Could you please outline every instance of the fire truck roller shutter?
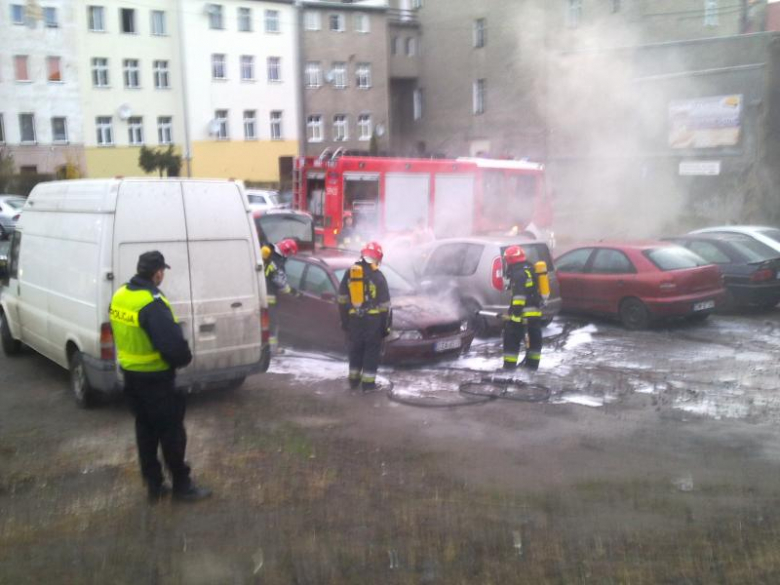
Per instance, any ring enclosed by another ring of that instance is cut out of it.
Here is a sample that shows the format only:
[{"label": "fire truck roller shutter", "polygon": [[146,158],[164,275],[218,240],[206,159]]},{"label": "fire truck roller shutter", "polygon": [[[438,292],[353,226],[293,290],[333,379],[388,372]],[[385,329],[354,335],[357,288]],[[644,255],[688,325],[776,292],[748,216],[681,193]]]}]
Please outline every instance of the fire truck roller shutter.
[{"label": "fire truck roller shutter", "polygon": [[413,231],[421,219],[428,226],[430,198],[430,175],[426,173],[409,174],[401,173],[387,173],[385,179],[385,227],[387,231]]},{"label": "fire truck roller shutter", "polygon": [[437,238],[466,236],[473,234],[473,217],[475,205],[474,195],[475,187],[474,175],[454,174],[437,174],[435,188],[434,231]]}]

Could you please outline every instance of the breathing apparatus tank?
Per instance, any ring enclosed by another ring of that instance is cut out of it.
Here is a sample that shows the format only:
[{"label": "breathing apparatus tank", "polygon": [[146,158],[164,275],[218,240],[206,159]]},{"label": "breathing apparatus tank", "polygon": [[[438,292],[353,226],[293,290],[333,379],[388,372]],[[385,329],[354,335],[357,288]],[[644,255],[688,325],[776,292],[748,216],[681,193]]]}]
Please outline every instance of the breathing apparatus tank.
[{"label": "breathing apparatus tank", "polygon": [[550,286],[547,265],[545,261],[537,261],[534,266],[534,270],[537,276],[538,286],[539,292],[543,299],[547,300],[550,295]]},{"label": "breathing apparatus tank", "polygon": [[355,264],[350,268],[349,277],[349,285],[348,285],[351,303],[353,307],[358,308],[362,306],[365,298],[365,285],[364,270],[362,264]]}]

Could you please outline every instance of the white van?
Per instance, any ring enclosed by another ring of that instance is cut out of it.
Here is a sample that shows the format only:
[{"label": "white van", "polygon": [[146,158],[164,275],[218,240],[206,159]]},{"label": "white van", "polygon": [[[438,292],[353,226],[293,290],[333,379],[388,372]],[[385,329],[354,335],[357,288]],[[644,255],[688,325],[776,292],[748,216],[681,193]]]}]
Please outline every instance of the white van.
[{"label": "white van", "polygon": [[97,391],[113,392],[121,389],[121,378],[116,365],[108,310],[113,293],[134,275],[139,254],[158,249],[171,267],[161,287],[173,308],[193,351],[194,360],[177,376],[177,385],[195,390],[209,384],[237,386],[251,373],[266,371],[270,363],[266,288],[256,229],[242,187],[231,181],[163,179],[115,179],[107,180],[80,180],[42,183],[34,188],[18,221],[0,291],[0,337],[7,356],[19,352],[22,342],[70,371],[71,386],[79,405],[90,406]]}]

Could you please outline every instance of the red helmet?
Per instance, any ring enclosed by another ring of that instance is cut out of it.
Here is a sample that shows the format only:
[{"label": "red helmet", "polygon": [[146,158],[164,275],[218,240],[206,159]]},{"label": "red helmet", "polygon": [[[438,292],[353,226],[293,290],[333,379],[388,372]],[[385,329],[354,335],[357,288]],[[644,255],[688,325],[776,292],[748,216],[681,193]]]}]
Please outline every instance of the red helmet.
[{"label": "red helmet", "polygon": [[343,212],[343,219],[352,218],[353,218],[353,214],[352,211],[347,210]]},{"label": "red helmet", "polygon": [[380,244],[376,242],[370,242],[365,245],[365,247],[361,250],[361,254],[363,258],[377,264],[381,263],[383,256],[383,250]]},{"label": "red helmet", "polygon": [[507,248],[504,252],[504,258],[507,264],[511,265],[527,261],[525,252],[522,247],[514,245]]},{"label": "red helmet", "polygon": [[281,241],[277,244],[277,248],[280,254],[285,257],[298,254],[298,246],[297,242],[293,239],[288,238]]}]

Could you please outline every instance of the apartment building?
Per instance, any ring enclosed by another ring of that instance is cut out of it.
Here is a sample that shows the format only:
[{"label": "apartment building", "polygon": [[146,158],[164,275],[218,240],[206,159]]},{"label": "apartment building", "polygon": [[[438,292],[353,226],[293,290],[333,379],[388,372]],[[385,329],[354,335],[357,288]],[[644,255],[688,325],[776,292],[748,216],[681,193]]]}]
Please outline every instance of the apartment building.
[{"label": "apartment building", "polygon": [[48,0],[35,5],[19,0],[3,0],[0,4],[0,86],[0,148],[12,155],[17,171],[29,173],[56,173],[69,162],[83,167],[83,125],[76,48],[77,29],[74,23],[74,7],[72,2],[61,0]]}]

